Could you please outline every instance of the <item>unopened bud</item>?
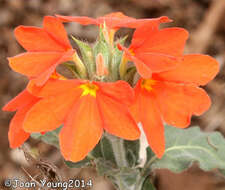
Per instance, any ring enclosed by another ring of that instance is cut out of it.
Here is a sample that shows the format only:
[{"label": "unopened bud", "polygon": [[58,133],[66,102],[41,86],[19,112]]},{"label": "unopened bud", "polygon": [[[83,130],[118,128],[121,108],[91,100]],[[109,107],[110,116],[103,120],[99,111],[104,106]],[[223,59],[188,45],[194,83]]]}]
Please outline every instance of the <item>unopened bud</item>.
[{"label": "unopened bud", "polygon": [[103,53],[98,53],[98,55],[96,57],[96,72],[97,76],[103,76],[108,75],[108,71],[106,67],[105,66],[104,62],[104,58],[102,54]]}]

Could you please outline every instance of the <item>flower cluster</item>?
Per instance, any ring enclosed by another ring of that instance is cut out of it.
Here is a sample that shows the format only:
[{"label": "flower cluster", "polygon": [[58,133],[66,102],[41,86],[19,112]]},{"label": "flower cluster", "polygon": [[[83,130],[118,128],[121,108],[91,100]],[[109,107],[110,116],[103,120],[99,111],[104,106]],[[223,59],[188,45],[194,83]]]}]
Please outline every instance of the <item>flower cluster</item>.
[{"label": "flower cluster", "polygon": [[[190,125],[191,115],[200,115],[210,107],[210,99],[205,91],[198,86],[204,85],[214,78],[218,71],[218,64],[215,59],[207,55],[195,54],[184,55],[183,51],[189,33],[183,28],[174,27],[159,29],[161,23],[171,22],[170,18],[164,17],[149,19],[137,19],[126,16],[121,13],[113,13],[96,19],[85,17],[64,16],[56,15],[56,17],[48,16],[44,17],[42,28],[34,27],[20,26],[15,29],[15,35],[17,40],[27,52],[8,59],[10,67],[15,71],[27,76],[30,80],[25,90],[4,106],[3,111],[17,111],[10,123],[8,136],[9,136],[10,147],[14,148],[18,147],[26,141],[31,133],[36,132],[44,133],[55,129],[63,125],[59,135],[59,139],[61,152],[65,159],[75,162],[82,160],[98,143],[104,131],[127,140],[135,140],[139,138],[140,134],[138,123],[141,123],[149,144],[158,158],[162,157],[165,149],[164,130],[163,122],[176,127],[184,128]],[[75,49],[71,46],[62,22],[77,22],[83,25],[93,24],[98,26],[103,37],[97,41],[97,52],[90,48],[80,57]],[[130,46],[126,49],[121,40],[114,39],[115,32],[122,27],[133,28],[135,29]],[[56,67],[61,64],[71,69],[75,75],[75,79],[68,79],[56,72]],[[137,76],[138,81],[133,79]]]}]

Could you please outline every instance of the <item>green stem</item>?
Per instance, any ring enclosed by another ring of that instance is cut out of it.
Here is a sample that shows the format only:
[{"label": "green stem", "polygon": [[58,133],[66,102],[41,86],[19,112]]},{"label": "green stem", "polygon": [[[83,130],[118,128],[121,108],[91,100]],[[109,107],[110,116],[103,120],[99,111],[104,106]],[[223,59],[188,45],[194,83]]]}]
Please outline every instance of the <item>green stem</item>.
[{"label": "green stem", "polygon": [[156,156],[153,156],[145,165],[141,173],[142,176],[147,176],[149,173],[150,168],[152,164],[157,158]]}]

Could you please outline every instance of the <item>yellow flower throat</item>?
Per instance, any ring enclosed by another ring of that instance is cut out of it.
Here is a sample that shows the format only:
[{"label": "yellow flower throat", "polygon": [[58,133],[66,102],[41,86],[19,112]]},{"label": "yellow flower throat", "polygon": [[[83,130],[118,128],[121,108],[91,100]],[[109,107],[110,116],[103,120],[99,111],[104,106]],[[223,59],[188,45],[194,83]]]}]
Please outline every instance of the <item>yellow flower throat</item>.
[{"label": "yellow flower throat", "polygon": [[151,91],[153,88],[153,87],[156,83],[156,81],[151,79],[143,79],[141,82],[141,88],[143,88],[147,90],[147,91]]},{"label": "yellow flower throat", "polygon": [[89,94],[90,95],[96,97],[96,91],[100,88],[96,85],[91,83],[85,83],[87,84],[83,84],[78,87],[82,89],[83,89],[82,95],[80,96],[85,96]]}]

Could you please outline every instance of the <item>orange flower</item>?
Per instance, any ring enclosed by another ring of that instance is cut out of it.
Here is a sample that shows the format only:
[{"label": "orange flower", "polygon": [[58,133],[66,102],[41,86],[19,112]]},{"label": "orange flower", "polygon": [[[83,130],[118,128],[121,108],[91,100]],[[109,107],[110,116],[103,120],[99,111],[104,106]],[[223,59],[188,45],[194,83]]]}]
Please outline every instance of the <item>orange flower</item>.
[{"label": "orange flower", "polygon": [[171,22],[171,20],[167,17],[165,16],[157,18],[151,19],[137,19],[130,17],[127,16],[120,12],[113,12],[115,13],[108,14],[104,16],[96,18],[96,19],[84,16],[80,17],[81,16],[69,16],[55,15],[59,18],[64,22],[77,22],[83,25],[97,25],[99,26],[104,24],[105,23],[107,27],[107,28],[116,30],[122,27],[133,28],[137,28],[143,25],[144,24],[148,23],[153,25],[157,25],[161,23],[167,22]]},{"label": "orange flower", "polygon": [[59,135],[61,152],[66,159],[76,162],[83,159],[95,146],[101,138],[104,129],[110,133],[125,139],[133,140],[138,138],[140,134],[139,130],[135,122],[128,109],[128,106],[132,103],[134,96],[132,88],[125,81],[118,81],[114,83],[107,83],[83,81],[73,79],[75,80],[68,80],[48,81],[46,84],[36,95],[43,98],[31,108],[27,114],[24,122],[23,127],[26,132],[37,132],[50,131],[55,129],[63,123],[64,125]]},{"label": "orange flower", "polygon": [[1,109],[4,111],[17,111],[10,123],[8,135],[10,146],[12,148],[16,148],[20,146],[29,138],[30,134],[30,133],[25,132],[23,129],[23,122],[25,117],[27,113],[31,108],[35,104],[41,99],[30,94],[27,90],[24,90],[18,95],[14,98],[6,105]]},{"label": "orange flower", "polygon": [[[35,96],[31,93],[38,93],[44,87],[42,86],[36,86],[34,82],[30,81],[27,86],[27,88],[20,93],[3,107],[2,110],[5,111],[17,111],[10,123],[8,135],[10,146],[12,148],[16,148],[20,146],[29,138],[30,134],[30,133],[25,132],[23,128],[23,123],[27,113],[41,98]],[[61,75],[55,72],[51,75],[49,81],[60,80],[65,80],[65,78]],[[44,133],[46,132],[42,132],[42,134]]]},{"label": "orange flower", "polygon": [[15,29],[15,34],[17,41],[28,51],[14,57],[8,58],[10,67],[15,71],[25,75],[32,79],[36,84],[40,86],[44,84],[55,70],[57,66],[61,63],[72,59],[72,55],[74,51],[71,46],[67,37],[67,35],[63,25],[58,19],[50,16],[45,16],[43,23],[43,28],[20,26]]},{"label": "orange flower", "polygon": [[158,26],[153,28],[151,24],[147,24],[142,27],[136,29],[133,35],[132,42],[128,49],[118,44],[118,49],[125,51],[125,57],[129,60],[134,62],[140,75],[144,78],[150,78],[153,71],[154,72],[159,72],[169,70],[175,68],[176,66],[175,62],[179,60],[182,55],[185,43],[188,37],[188,33],[185,29],[179,28],[169,28],[158,30]]},{"label": "orange flower", "polygon": [[170,125],[181,128],[186,128],[190,123],[191,115],[200,115],[210,107],[210,99],[205,91],[197,86],[204,85],[214,78],[218,71],[218,64],[216,60],[211,57],[204,55],[187,55],[183,57],[183,61],[177,64],[177,67],[173,70],[153,74],[152,78],[139,80],[135,88],[135,95],[136,93],[135,103],[131,108],[133,114],[137,122],[141,122],[149,144],[152,149],[160,159],[163,155],[165,148],[163,121]]}]

